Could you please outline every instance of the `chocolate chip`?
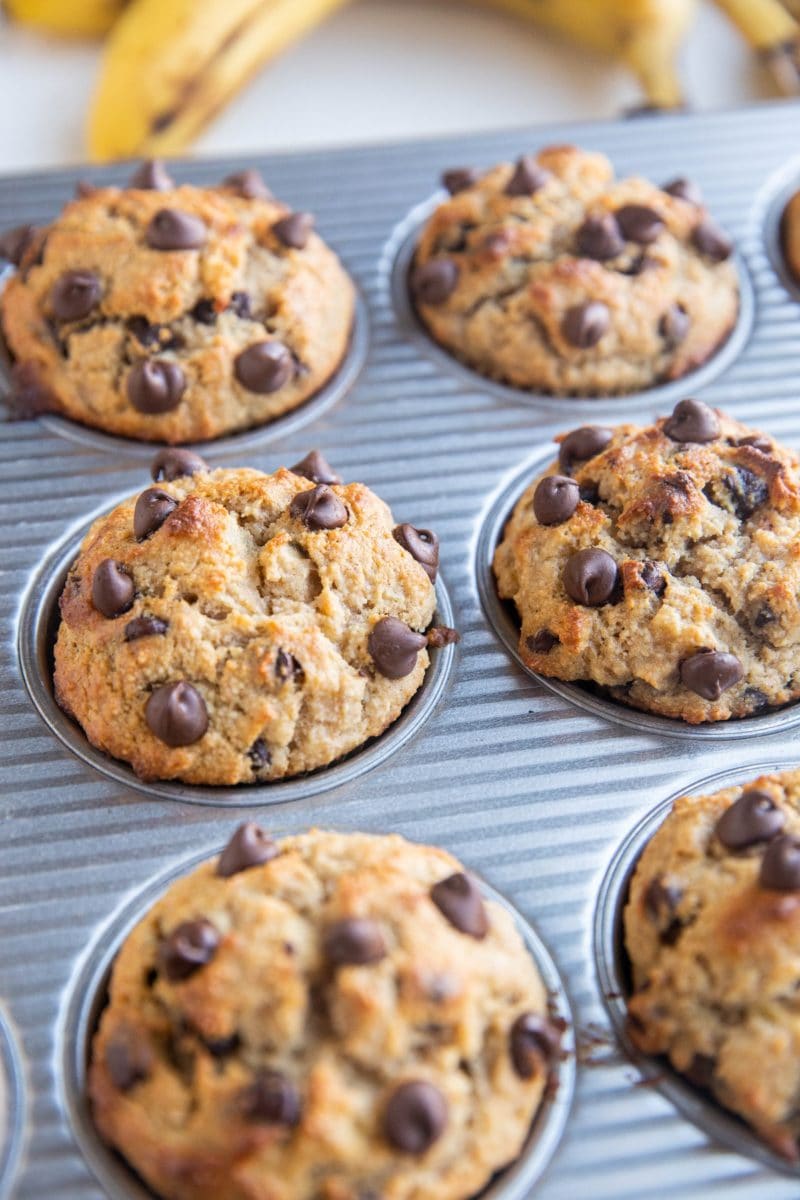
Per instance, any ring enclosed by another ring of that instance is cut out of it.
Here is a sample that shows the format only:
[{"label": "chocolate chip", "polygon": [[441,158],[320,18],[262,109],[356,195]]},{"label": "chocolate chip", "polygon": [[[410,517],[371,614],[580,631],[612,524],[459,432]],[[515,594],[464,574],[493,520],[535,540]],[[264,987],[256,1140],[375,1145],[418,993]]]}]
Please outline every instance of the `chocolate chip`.
[{"label": "chocolate chip", "polygon": [[113,619],[130,609],[133,603],[135,591],[134,582],[126,567],[110,558],[106,558],[100,562],[94,572],[92,582],[92,601],[95,608],[106,618]]},{"label": "chocolate chip", "polygon": [[669,182],[663,186],[662,190],[668,194],[674,197],[682,199],[698,207],[702,206],[704,202],[702,193],[699,187],[692,181],[684,177],[679,177]]},{"label": "chocolate chip", "polygon": [[585,257],[600,261],[610,260],[620,254],[624,248],[624,242],[616,219],[613,214],[608,213],[601,216],[589,216],[577,231],[577,244],[579,253]]},{"label": "chocolate chip", "polygon": [[251,300],[249,294],[243,291],[232,292],[229,308],[240,320],[250,320],[254,319],[251,306]]},{"label": "chocolate chip", "polygon": [[273,224],[272,229],[279,241],[288,248],[300,250],[305,248],[314,227],[314,218],[312,214],[305,212],[295,212],[279,220]]},{"label": "chocolate chip", "polygon": [[159,251],[176,251],[197,249],[205,244],[207,236],[207,230],[203,221],[195,216],[177,209],[165,208],[158,211],[150,221],[145,232],[145,239],[148,246]]},{"label": "chocolate chip", "polygon": [[249,391],[259,394],[268,394],[276,391],[284,386],[293,378],[295,371],[292,355],[285,345],[277,340],[259,342],[248,347],[237,356],[234,363],[234,369],[237,380]]},{"label": "chocolate chip", "polygon": [[611,555],[601,549],[593,548],[586,548],[572,554],[565,564],[562,579],[567,594],[577,603],[584,606],[594,607],[602,605],[610,600],[616,589],[619,575],[617,565]]},{"label": "chocolate chip", "polygon": [[715,505],[733,513],[741,521],[748,520],[758,508],[769,499],[769,485],[757,474],[744,467],[735,467],[722,476],[711,480],[703,488],[704,495]]},{"label": "chocolate chip", "polygon": [[754,714],[760,713],[770,707],[770,703],[768,698],[764,692],[757,688],[753,687],[746,687],[744,695],[744,699],[748,707],[748,711]]},{"label": "chocolate chip", "polygon": [[669,307],[659,320],[658,330],[660,335],[670,348],[675,348],[685,340],[691,325],[690,317],[684,307],[676,302]]},{"label": "chocolate chip", "polygon": [[785,814],[776,804],[768,793],[755,789],[748,789],[741,794],[734,803],[724,811],[715,826],[715,832],[720,841],[726,848],[736,850],[743,849],[758,843],[769,841],[780,832],[785,823]]},{"label": "chocolate chip", "polygon": [[174,181],[167,172],[161,159],[145,160],[137,169],[129,180],[128,187],[134,189],[162,191],[169,191],[175,187]]},{"label": "chocolate chip", "polygon": [[148,1078],[152,1070],[154,1059],[152,1048],[139,1031],[129,1026],[121,1026],[114,1030],[106,1044],[104,1057],[107,1071],[113,1085],[121,1092],[128,1092],[137,1084]]},{"label": "chocolate chip", "polygon": [[56,412],[60,409],[58,399],[43,380],[39,366],[35,362],[23,361],[14,363],[11,369],[11,388],[5,399],[13,418],[26,419],[46,412]]},{"label": "chocolate chip", "polygon": [[436,306],[445,303],[456,287],[459,276],[459,266],[450,259],[440,258],[413,267],[410,278],[410,285],[413,296],[419,303]]},{"label": "chocolate chip", "polygon": [[442,176],[442,184],[450,194],[454,195],[475,185],[481,177],[481,172],[473,167],[447,169]]},{"label": "chocolate chip", "polygon": [[566,474],[570,474],[576,463],[583,463],[600,454],[610,443],[613,437],[612,430],[604,427],[596,426],[584,426],[570,432],[561,442],[559,450],[559,465]]},{"label": "chocolate chip", "polygon": [[526,638],[526,645],[529,651],[533,653],[547,653],[556,645],[560,643],[560,639],[548,630],[542,629],[535,634]]},{"label": "chocolate chip", "polygon": [[312,450],[302,459],[289,469],[292,473],[309,480],[316,484],[342,484],[342,479],[334,470],[319,450]]},{"label": "chocolate chip", "polygon": [[789,891],[800,890],[800,840],[789,835],[780,835],[769,844],[764,854],[759,875],[759,883],[762,887],[770,890]]},{"label": "chocolate chip", "polygon": [[134,315],[126,320],[126,327],[140,343],[144,348],[157,344],[161,345],[161,334],[162,326],[150,323],[144,316]]},{"label": "chocolate chip", "polygon": [[680,678],[683,685],[689,690],[709,701],[716,701],[722,693],[732,687],[742,679],[744,672],[740,660],[733,655],[725,652],[700,651],[680,663]]},{"label": "chocolate chip", "polygon": [[173,410],[179,405],[186,387],[186,380],[182,369],[175,363],[162,360],[144,360],[135,364],[128,373],[126,386],[128,399],[136,410],[148,415],[160,414]]},{"label": "chocolate chip", "polygon": [[611,325],[609,308],[603,303],[598,301],[589,301],[571,307],[566,311],[561,324],[561,332],[565,339],[573,346],[580,349],[586,349],[594,347],[608,331]]},{"label": "chocolate chip", "polygon": [[728,259],[733,252],[734,246],[732,239],[721,229],[709,220],[705,220],[695,227],[692,234],[692,243],[699,252],[716,264]]},{"label": "chocolate chip", "polygon": [[616,219],[622,233],[626,239],[643,245],[651,244],[658,238],[665,227],[665,222],[659,213],[648,206],[637,204],[626,204],[616,211]]},{"label": "chocolate chip", "polygon": [[126,624],[124,632],[125,641],[130,642],[144,637],[165,635],[168,629],[168,622],[152,616],[145,615],[133,619]]},{"label": "chocolate chip", "polygon": [[417,664],[419,651],[426,646],[426,638],[412,629],[404,622],[394,617],[381,618],[373,627],[367,640],[367,649],[379,673],[387,678],[394,679],[403,678],[413,672]]},{"label": "chocolate chip", "polygon": [[156,488],[149,488],[139,495],[135,506],[133,520],[133,527],[136,540],[141,542],[157,531],[177,506],[177,501],[162,489]]},{"label": "chocolate chip", "polygon": [[214,302],[209,299],[205,298],[198,301],[193,307],[190,312],[191,318],[200,324],[211,326],[215,324],[218,316]]},{"label": "chocolate chip", "polygon": [[159,740],[172,747],[179,747],[193,744],[202,738],[208,727],[208,718],[206,706],[202,696],[192,685],[183,680],[158,687],[150,696],[145,707],[145,719],[150,730]]},{"label": "chocolate chip", "polygon": [[664,573],[663,565],[651,560],[647,560],[641,565],[640,577],[645,586],[652,591],[658,596],[662,595],[666,588],[667,582]]},{"label": "chocolate chip", "polygon": [[531,195],[543,188],[550,178],[550,173],[539,165],[534,156],[530,155],[523,155],[517,162],[513,173],[505,189],[506,195],[515,196]]},{"label": "chocolate chip", "polygon": [[444,916],[457,930],[478,940],[484,939],[489,929],[489,921],[479,887],[471,876],[464,872],[457,872],[432,886],[430,893],[431,899]]},{"label": "chocolate chip", "polygon": [[347,508],[338,496],[326,484],[320,484],[311,489],[300,492],[292,500],[289,510],[292,516],[300,519],[310,531],[327,531],[336,529],[345,525],[349,516]]},{"label": "chocolate chip", "polygon": [[254,774],[270,767],[272,759],[270,751],[264,739],[258,737],[247,752]]},{"label": "chocolate chip", "polygon": [[555,1024],[543,1017],[533,1013],[524,1013],[515,1020],[511,1028],[509,1042],[511,1059],[515,1071],[520,1078],[529,1079],[549,1068],[557,1057],[560,1049],[561,1031]]},{"label": "chocolate chip", "polygon": [[714,1058],[703,1054],[695,1054],[684,1072],[689,1081],[698,1087],[708,1089],[712,1083],[716,1062]]},{"label": "chocolate chip", "polygon": [[213,924],[205,918],[184,922],[175,928],[169,936],[160,944],[158,955],[160,969],[170,982],[184,981],[198,970],[212,961],[218,949],[221,938],[219,933]]},{"label": "chocolate chip", "polygon": [[5,260],[19,268],[24,253],[31,244],[37,232],[36,227],[28,224],[19,226],[7,231],[0,236],[0,259]]},{"label": "chocolate chip", "polygon": [[667,437],[676,442],[705,444],[715,440],[720,434],[720,422],[714,410],[696,399],[684,399],[677,404],[672,414],[664,423],[663,431]]},{"label": "chocolate chip", "polygon": [[644,908],[651,921],[658,927],[661,944],[672,945],[677,941],[683,927],[676,915],[678,907],[683,897],[683,888],[658,876],[651,880],[644,894]]},{"label": "chocolate chip", "polygon": [[376,921],[366,918],[346,918],[330,924],[325,931],[323,938],[323,949],[326,959],[335,966],[372,964],[384,958],[387,952],[385,942],[379,925]]},{"label": "chocolate chip", "polygon": [[54,315],[60,321],[69,322],[84,319],[96,306],[102,297],[102,289],[100,281],[96,275],[87,271],[68,271],[61,275],[52,288],[50,295],[50,301]]},{"label": "chocolate chip", "polygon": [[208,465],[201,457],[192,451],[176,448],[166,448],[158,452],[152,461],[151,468],[151,475],[154,481],[162,480],[170,482],[183,477],[190,477],[198,473],[208,471]]},{"label": "chocolate chip", "polygon": [[304,674],[302,666],[296,658],[281,648],[279,648],[276,655],[274,671],[277,678],[282,681],[293,679],[301,678]]},{"label": "chocolate chip", "polygon": [[397,1087],[390,1097],[385,1110],[383,1126],[386,1139],[396,1149],[404,1153],[422,1155],[441,1137],[448,1123],[448,1105],[442,1093],[429,1082],[420,1080],[407,1082]]},{"label": "chocolate chip", "polygon": [[229,1057],[237,1051],[240,1045],[241,1039],[237,1032],[225,1037],[211,1039],[207,1038],[202,1039],[204,1044],[212,1056],[217,1059],[223,1059]]},{"label": "chocolate chip", "polygon": [[238,827],[221,853],[217,862],[216,873],[219,877],[227,878],[257,866],[263,865],[278,856],[281,851],[266,831],[254,822],[245,822]]},{"label": "chocolate chip", "polygon": [[230,175],[223,182],[223,186],[229,187],[236,191],[243,199],[272,199],[272,193],[265,183],[259,172],[254,169],[247,169]]},{"label": "chocolate chip", "polygon": [[419,529],[408,523],[403,523],[393,529],[393,536],[400,546],[404,549],[421,565],[432,582],[436,579],[439,561],[439,539],[433,531],[426,529]]},{"label": "chocolate chip", "polygon": [[278,1072],[263,1070],[243,1093],[241,1103],[243,1115],[249,1120],[254,1122],[285,1127],[294,1127],[299,1123],[301,1115],[301,1104],[297,1090],[292,1082]]},{"label": "chocolate chip", "polygon": [[536,518],[541,525],[552,526],[561,524],[569,520],[576,510],[579,500],[579,488],[576,481],[565,476],[553,475],[542,479],[536,487],[533,498],[533,507]]},{"label": "chocolate chip", "polygon": [[656,265],[655,260],[642,251],[633,257],[626,263],[617,266],[613,269],[618,273],[630,277],[637,277],[645,271]]}]

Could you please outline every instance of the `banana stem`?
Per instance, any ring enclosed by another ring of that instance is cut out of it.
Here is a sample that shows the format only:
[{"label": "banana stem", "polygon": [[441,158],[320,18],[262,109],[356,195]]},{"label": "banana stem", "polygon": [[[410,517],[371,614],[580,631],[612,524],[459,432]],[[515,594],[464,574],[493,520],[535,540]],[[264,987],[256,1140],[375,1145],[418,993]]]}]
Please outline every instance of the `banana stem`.
[{"label": "banana stem", "polygon": [[791,6],[795,11],[800,11],[798,0],[787,0],[787,7],[778,0],[715,0],[717,5],[732,21],[766,64],[781,92],[790,95],[797,94],[800,89],[800,25],[786,8]]}]

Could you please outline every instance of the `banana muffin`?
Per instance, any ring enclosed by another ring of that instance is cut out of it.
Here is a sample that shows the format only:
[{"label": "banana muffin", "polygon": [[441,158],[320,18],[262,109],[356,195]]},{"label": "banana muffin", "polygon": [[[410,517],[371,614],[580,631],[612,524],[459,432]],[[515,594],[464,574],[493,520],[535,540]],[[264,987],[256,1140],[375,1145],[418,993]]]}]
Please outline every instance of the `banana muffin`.
[{"label": "banana muffin", "polygon": [[196,454],[174,448],[157,454],[153,467],[154,484],[94,522],[69,573],[60,599],[61,619],[55,646],[55,691],[59,704],[80,723],[92,744],[131,765],[140,777],[222,785],[274,779],[322,767],[386,730],[420,687],[429,663],[427,647],[456,639],[453,630],[428,628],[434,613],[438,542],[433,532],[395,523],[386,504],[361,483],[343,484],[318,452],[269,476],[252,469],[210,470]]},{"label": "banana muffin", "polygon": [[247,170],[216,187],[176,186],[159,163],[147,163],[136,172],[127,188],[83,186],[50,227],[14,229],[1,241],[0,252],[19,267],[0,296],[0,322],[14,362],[11,409],[23,416],[49,410],[108,432],[142,440],[175,443],[202,440],[264,424],[308,400],[332,377],[347,351],[354,315],[354,287],[337,257],[315,232],[311,214],[291,211],[272,196],[256,172]]},{"label": "banana muffin", "polygon": [[682,797],[644,850],[633,877],[624,916],[625,942],[632,970],[633,992],[628,1002],[630,1037],[644,1053],[668,1056],[673,1066],[750,1124],[770,1145],[787,1158],[797,1161],[800,1132],[800,1017],[797,1006],[797,980],[800,973],[800,770],[758,777],[754,782],[698,797]]},{"label": "banana muffin", "polygon": [[786,207],[783,214],[781,230],[784,256],[787,266],[796,283],[800,283],[800,191],[791,198]]},{"label": "banana muffin", "polygon": [[508,911],[482,896],[475,879],[446,851],[409,843],[400,837],[313,831],[276,842],[256,825],[240,826],[220,856],[175,882],[127,938],[113,968],[108,998],[93,1045],[88,1085],[97,1129],[165,1200],[468,1200],[521,1151],[559,1055],[564,1021],[550,1016],[545,988]]},{"label": "banana muffin", "polygon": [[487,377],[515,387],[554,394],[587,396],[623,394],[681,376],[706,361],[726,340],[738,317],[739,289],[731,239],[711,220],[696,185],[679,178],[660,188],[640,178],[616,180],[608,158],[570,146],[554,146],[482,172],[467,167],[446,172],[443,181],[451,195],[432,214],[420,238],[408,282],[419,317],[433,338],[454,356]]},{"label": "banana muffin", "polygon": [[636,708],[695,724],[751,715],[796,699],[800,693],[800,483],[797,456],[774,441],[696,400],[682,400],[671,415],[649,426],[583,427],[559,438],[559,460],[528,487],[517,504],[494,556],[494,565],[500,597],[514,602],[521,621],[519,652],[526,666],[543,675],[600,685],[613,698]]}]

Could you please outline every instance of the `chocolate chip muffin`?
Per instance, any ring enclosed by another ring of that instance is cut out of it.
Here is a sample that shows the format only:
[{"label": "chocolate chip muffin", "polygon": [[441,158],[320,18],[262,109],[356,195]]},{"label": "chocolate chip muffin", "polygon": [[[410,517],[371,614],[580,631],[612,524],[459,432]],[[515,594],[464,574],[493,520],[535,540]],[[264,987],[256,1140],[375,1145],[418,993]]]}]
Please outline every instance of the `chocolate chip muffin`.
[{"label": "chocolate chip muffin", "polygon": [[800,1019],[797,1008],[797,979],[800,972],[800,770],[760,777],[747,785],[728,788],[709,796],[681,798],[644,851],[632,880],[625,916],[625,942],[632,968],[633,993],[629,1000],[630,1036],[645,1053],[667,1055],[676,1069],[744,1119],[782,1155],[797,1161],[800,1132]]},{"label": "chocolate chip muffin", "polygon": [[23,227],[6,236],[0,251],[19,266],[0,298],[1,325],[14,360],[12,406],[22,416],[50,410],[96,428],[142,440],[172,443],[203,440],[266,423],[305,402],[331,378],[347,350],[354,315],[354,288],[338,258],[314,231],[310,214],[291,211],[273,198],[255,171],[233,176],[217,188],[176,187],[160,164],[147,164],[135,174],[128,188],[83,188],[50,227],[39,229]]},{"label": "chocolate chip muffin", "polygon": [[275,779],[324,766],[387,729],[421,685],[428,665],[428,638],[437,646],[457,636],[449,629],[427,630],[434,612],[438,541],[432,532],[394,523],[388,507],[363,484],[343,484],[318,452],[269,476],[250,469],[209,471],[195,454],[170,449],[156,456],[152,474],[157,482],[95,521],[68,576],[60,602],[61,620],[55,647],[55,690],[59,704],[79,722],[93,745],[131,764],[139,777],[222,785]]},{"label": "chocolate chip muffin", "polygon": [[129,935],[114,965],[107,1004],[93,1046],[89,1088],[97,1128],[164,1200],[408,1200],[468,1200],[520,1152],[558,1056],[564,1021],[549,1018],[545,988],[508,912],[482,897],[476,881],[446,852],[391,837],[314,831],[274,842],[255,825],[240,826],[221,855],[175,883]]},{"label": "chocolate chip muffin", "polygon": [[789,271],[796,282],[800,284],[800,191],[791,198],[786,207],[783,214],[781,230],[784,256]]},{"label": "chocolate chip muffin", "polygon": [[564,680],[591,681],[627,705],[694,724],[752,715],[800,696],[800,479],[797,456],[772,440],[695,400],[686,400],[652,426],[582,427],[560,438],[559,461],[527,488],[515,508],[493,560],[500,597],[514,602],[521,621],[519,652],[529,669]]},{"label": "chocolate chip muffin", "polygon": [[697,187],[681,178],[660,188],[640,178],[617,181],[606,157],[570,146],[554,146],[484,172],[462,169],[446,172],[444,182],[452,196],[435,210],[420,238],[409,280],[412,297],[421,320],[434,339],[457,358],[485,376],[519,388],[561,395],[595,396],[626,393],[681,376],[706,361],[726,339],[737,319],[739,295],[732,241],[709,217]]}]

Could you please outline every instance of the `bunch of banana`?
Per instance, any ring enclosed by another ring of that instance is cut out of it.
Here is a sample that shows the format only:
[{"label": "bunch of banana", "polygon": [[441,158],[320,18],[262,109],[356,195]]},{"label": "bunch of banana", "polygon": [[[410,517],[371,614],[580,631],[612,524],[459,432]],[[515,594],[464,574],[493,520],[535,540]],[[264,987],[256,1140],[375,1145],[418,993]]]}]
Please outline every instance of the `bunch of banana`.
[{"label": "bunch of banana", "polygon": [[[79,35],[109,33],[88,125],[89,151],[95,160],[179,152],[263,64],[348,0],[0,0],[12,18],[58,33]],[[639,80],[649,105],[660,108],[679,107],[684,100],[676,64],[677,53],[696,15],[697,0],[483,0],[611,56],[626,64]],[[800,0],[714,0],[769,65],[782,91],[800,91]]]}]

